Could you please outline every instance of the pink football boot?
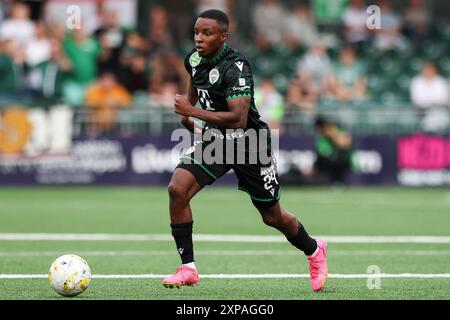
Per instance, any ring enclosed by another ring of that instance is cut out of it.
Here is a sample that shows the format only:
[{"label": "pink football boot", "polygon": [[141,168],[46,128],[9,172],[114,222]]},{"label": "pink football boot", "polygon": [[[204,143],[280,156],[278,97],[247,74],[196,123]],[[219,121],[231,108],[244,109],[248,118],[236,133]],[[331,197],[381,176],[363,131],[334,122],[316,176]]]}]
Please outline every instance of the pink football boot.
[{"label": "pink football boot", "polygon": [[162,283],[164,287],[169,288],[175,288],[175,287],[179,288],[182,286],[198,286],[199,278],[197,270],[183,265],[176,269],[176,272],[172,275],[164,279]]},{"label": "pink football boot", "polygon": [[318,291],[322,289],[326,281],[328,274],[327,260],[326,256],[327,250],[327,243],[322,240],[316,240],[318,248],[317,252],[312,256],[308,257],[310,272],[310,276],[311,286],[314,291]]}]

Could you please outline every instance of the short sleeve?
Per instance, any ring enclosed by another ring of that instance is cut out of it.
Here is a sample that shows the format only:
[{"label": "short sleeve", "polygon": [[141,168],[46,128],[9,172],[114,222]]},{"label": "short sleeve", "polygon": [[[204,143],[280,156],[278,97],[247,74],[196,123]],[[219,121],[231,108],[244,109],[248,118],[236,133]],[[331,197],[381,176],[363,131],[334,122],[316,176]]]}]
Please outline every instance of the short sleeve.
[{"label": "short sleeve", "polygon": [[184,60],[184,64],[185,68],[189,75],[190,73],[191,75],[191,66],[189,62],[189,57],[190,59],[191,54],[190,54],[186,56]]},{"label": "short sleeve", "polygon": [[223,81],[225,86],[226,100],[229,100],[244,96],[252,96],[253,80],[251,69],[248,62],[244,60],[236,60],[227,70],[224,76]]}]

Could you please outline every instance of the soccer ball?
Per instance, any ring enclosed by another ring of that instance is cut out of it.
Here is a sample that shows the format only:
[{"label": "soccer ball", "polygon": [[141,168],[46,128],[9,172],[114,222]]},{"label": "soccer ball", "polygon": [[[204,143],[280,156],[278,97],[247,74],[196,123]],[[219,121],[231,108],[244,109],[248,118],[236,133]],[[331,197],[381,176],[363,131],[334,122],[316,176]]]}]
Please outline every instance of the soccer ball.
[{"label": "soccer ball", "polygon": [[82,258],[76,255],[70,254],[58,257],[52,264],[48,273],[48,278],[51,286],[59,295],[70,297],[80,294],[88,288],[91,278],[91,272],[88,263]]}]

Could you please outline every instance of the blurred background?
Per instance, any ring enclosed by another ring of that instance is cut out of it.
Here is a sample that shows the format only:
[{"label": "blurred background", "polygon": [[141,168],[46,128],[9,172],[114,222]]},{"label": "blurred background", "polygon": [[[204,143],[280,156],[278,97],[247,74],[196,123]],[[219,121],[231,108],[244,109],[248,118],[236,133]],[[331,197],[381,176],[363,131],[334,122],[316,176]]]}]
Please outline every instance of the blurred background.
[{"label": "blurred background", "polygon": [[[317,159],[328,152],[320,137],[324,133],[315,126],[318,114],[322,116],[351,140],[345,145],[348,177],[329,180],[325,183],[443,186],[450,184],[450,2],[443,0],[366,1],[362,0],[194,0],[188,1],[88,0],[0,1],[0,185],[25,184],[51,185],[70,184],[166,184],[179,158],[170,150],[177,143],[169,138],[173,130],[180,127],[179,116],[173,113],[174,94],[186,92],[189,78],[184,68],[183,57],[193,49],[193,25],[198,14],[208,8],[217,8],[227,12],[231,20],[229,45],[238,49],[249,59],[255,78],[255,99],[262,118],[274,129],[279,129],[279,174],[286,184],[314,184],[320,182],[311,178],[317,171]],[[368,21],[381,23],[381,28],[367,28]],[[380,10],[380,16],[367,8],[374,3]],[[223,183],[233,181],[233,177],[226,177]]]}]

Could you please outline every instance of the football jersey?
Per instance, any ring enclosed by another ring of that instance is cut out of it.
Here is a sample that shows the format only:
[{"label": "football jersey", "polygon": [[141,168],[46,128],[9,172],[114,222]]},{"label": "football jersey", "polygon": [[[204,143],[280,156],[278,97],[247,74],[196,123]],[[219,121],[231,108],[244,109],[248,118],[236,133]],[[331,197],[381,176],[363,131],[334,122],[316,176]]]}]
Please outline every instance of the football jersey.
[{"label": "football jersey", "polygon": [[[251,98],[248,114],[246,130],[250,128],[257,130],[260,129],[268,129],[267,124],[261,120],[254,101],[254,86],[252,73],[250,65],[246,58],[239,51],[229,47],[225,42],[223,50],[217,56],[212,59],[201,58],[195,49],[185,57],[185,67],[191,78],[193,87],[197,90],[199,104],[205,110],[215,112],[229,111],[227,101],[240,97],[246,96]],[[204,129],[215,128],[224,132],[225,128],[221,128],[213,124],[205,123]]]}]

